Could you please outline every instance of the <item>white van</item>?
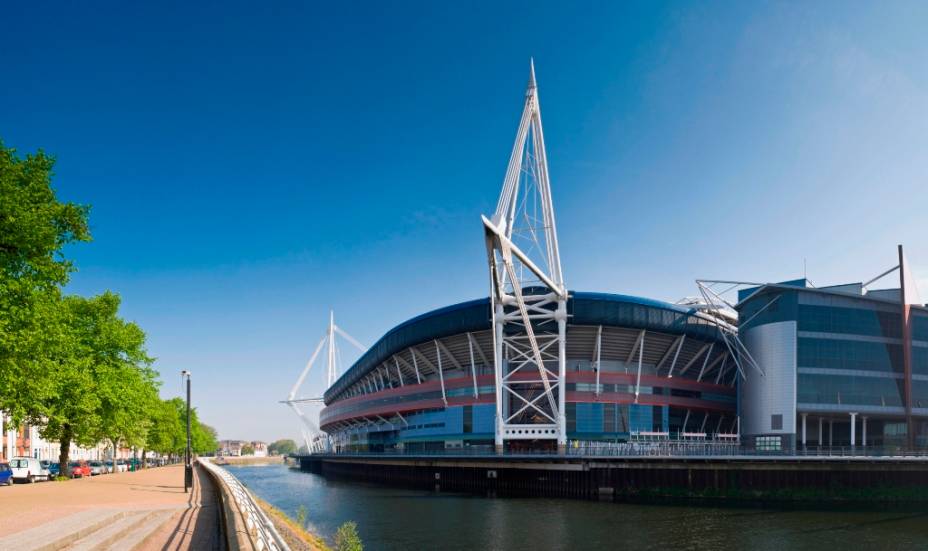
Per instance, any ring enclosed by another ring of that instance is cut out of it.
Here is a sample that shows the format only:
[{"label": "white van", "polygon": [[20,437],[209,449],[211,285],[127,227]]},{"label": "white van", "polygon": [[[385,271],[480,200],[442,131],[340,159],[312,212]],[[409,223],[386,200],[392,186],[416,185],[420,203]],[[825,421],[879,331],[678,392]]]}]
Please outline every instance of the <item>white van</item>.
[{"label": "white van", "polygon": [[38,480],[43,480],[48,481],[50,478],[50,472],[42,466],[40,460],[30,457],[15,457],[8,462],[13,472],[12,479],[15,480],[27,481],[32,483]]}]

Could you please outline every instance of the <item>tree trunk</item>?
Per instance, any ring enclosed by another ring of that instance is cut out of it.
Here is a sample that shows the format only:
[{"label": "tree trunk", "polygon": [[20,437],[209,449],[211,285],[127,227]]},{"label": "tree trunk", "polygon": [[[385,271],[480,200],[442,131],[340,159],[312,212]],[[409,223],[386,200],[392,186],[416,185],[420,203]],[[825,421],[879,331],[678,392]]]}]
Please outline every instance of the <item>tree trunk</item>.
[{"label": "tree trunk", "polygon": [[146,468],[146,459],[147,449],[143,448],[142,450],[141,457],[141,463],[139,467],[139,468],[143,469]]},{"label": "tree trunk", "polygon": [[73,436],[73,432],[70,424],[65,423],[62,427],[62,430],[60,442],[59,465],[59,476],[70,477],[69,455],[71,440]]}]

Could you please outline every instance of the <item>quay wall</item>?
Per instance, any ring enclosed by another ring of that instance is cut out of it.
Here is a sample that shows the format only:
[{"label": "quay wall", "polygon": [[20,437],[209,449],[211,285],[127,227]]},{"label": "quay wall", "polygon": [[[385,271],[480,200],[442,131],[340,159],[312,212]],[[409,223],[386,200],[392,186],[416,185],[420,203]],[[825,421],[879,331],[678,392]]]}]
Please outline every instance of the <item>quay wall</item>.
[{"label": "quay wall", "polygon": [[547,460],[518,458],[338,457],[303,456],[299,458],[301,470],[328,476],[433,491],[465,492],[493,496],[528,496],[641,501],[673,499],[746,501],[758,503],[804,501],[928,503],[928,461],[905,459],[898,460],[833,458],[755,459],[660,458],[604,459],[552,458]]}]

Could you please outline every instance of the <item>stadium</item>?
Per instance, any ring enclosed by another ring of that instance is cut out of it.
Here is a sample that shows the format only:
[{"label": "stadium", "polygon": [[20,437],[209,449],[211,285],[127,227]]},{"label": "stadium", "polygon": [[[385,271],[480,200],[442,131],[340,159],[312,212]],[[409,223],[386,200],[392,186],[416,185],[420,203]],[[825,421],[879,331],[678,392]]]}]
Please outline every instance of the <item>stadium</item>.
[{"label": "stadium", "polygon": [[[394,327],[368,349],[331,323],[285,403],[303,418],[307,447],[314,452],[435,452],[440,450],[514,452],[628,452],[630,445],[663,443],[673,453],[711,446],[711,450],[774,452],[796,450],[834,453],[834,448],[880,447],[887,451],[928,448],[928,314],[900,244],[897,265],[864,282],[818,288],[805,278],[778,283],[696,280],[700,296],[671,303],[627,295],[567,290],[562,272],[535,77],[532,67],[520,122],[495,213],[482,218],[490,279],[489,297],[430,311]],[[326,342],[328,347],[327,389],[322,398],[297,398],[297,391]],[[339,375],[334,344],[338,333],[364,353],[348,370]],[[324,403],[317,423],[299,409],[306,402]],[[897,272],[900,286],[874,290],[873,284]]]},{"label": "stadium", "polygon": [[[657,438],[686,434],[705,437],[705,433],[736,433],[734,376],[736,372],[714,321],[691,308],[630,296],[572,291],[567,304],[568,316],[566,347],[566,427],[568,440],[625,441],[634,436]],[[418,316],[390,330],[325,393],[325,407],[320,416],[322,429],[333,436],[339,448],[370,451],[397,449],[416,451],[493,445],[496,418],[490,302],[487,298],[453,305]],[[532,399],[544,391],[539,383],[533,383]],[[519,422],[532,426],[531,414]],[[522,445],[541,444],[526,438]]]}]

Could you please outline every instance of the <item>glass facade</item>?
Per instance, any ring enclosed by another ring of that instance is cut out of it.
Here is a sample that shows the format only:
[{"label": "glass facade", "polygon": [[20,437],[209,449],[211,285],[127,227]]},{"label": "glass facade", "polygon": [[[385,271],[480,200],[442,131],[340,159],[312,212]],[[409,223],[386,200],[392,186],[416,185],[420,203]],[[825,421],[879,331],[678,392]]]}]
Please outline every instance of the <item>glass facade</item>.
[{"label": "glass facade", "polygon": [[[743,292],[738,309],[742,322],[739,328],[745,336],[753,328],[766,324],[781,322],[795,322],[795,402],[797,411],[825,420],[826,431],[833,425],[834,434],[829,433],[826,443],[846,444],[850,442],[850,413],[858,413],[857,423],[866,415],[870,424],[869,441],[890,444],[905,436],[905,347],[901,304],[848,292],[854,285],[845,286],[842,290],[817,290],[807,287],[804,279],[775,286]],[[916,417],[928,415],[928,312],[916,306],[912,308],[911,380],[913,413]],[[789,396],[779,396],[777,392],[791,392],[790,385],[783,388],[768,388],[778,403],[789,403]],[[782,348],[782,342],[755,342],[758,352]],[[799,431],[797,415],[797,428],[783,427],[785,432]],[[859,445],[862,431],[858,426],[856,439]],[[811,422],[818,440],[818,424]],[[745,406],[742,414],[752,408]],[[915,424],[923,424],[924,417]]]},{"label": "glass facade", "polygon": [[873,371],[885,373],[904,373],[903,353],[901,344],[896,344],[862,341],[819,338],[805,338],[799,337],[797,345],[797,363],[799,367],[812,367],[860,371]]},{"label": "glass facade", "polygon": [[824,405],[837,405],[846,406],[852,410],[854,406],[903,406],[902,379],[859,376],[838,375],[818,373],[805,373],[800,367],[797,380],[797,401],[801,408],[803,404]]},{"label": "glass facade", "polygon": [[900,311],[892,312],[870,309],[827,306],[800,304],[798,310],[798,327],[799,331],[883,337],[898,339],[902,337],[902,325]]}]

